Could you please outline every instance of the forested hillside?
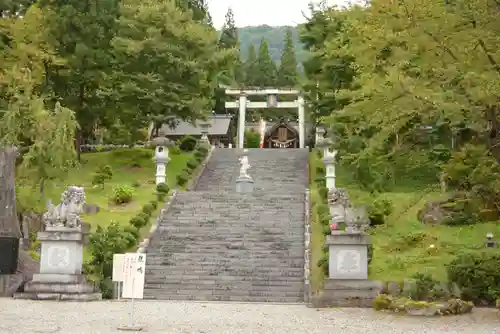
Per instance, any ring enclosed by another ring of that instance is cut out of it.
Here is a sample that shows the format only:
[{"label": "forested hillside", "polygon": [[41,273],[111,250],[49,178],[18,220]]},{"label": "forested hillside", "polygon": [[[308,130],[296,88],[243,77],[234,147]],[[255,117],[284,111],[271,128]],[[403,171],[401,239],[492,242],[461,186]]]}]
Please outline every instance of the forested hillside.
[{"label": "forested hillside", "polygon": [[299,26],[291,27],[285,26],[273,27],[266,25],[240,28],[238,29],[240,44],[240,48],[242,52],[243,59],[247,59],[247,52],[250,45],[254,45],[257,49],[263,39],[267,40],[270,54],[274,61],[279,62],[285,45],[284,43],[286,32],[289,28],[291,31],[298,62],[301,63],[306,59],[306,52],[299,41]]}]

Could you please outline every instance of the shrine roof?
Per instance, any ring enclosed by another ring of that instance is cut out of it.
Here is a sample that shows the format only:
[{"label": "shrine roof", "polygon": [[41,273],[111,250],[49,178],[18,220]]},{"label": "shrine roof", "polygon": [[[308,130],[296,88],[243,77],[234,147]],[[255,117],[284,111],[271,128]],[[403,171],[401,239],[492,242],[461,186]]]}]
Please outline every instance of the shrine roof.
[{"label": "shrine roof", "polygon": [[167,125],[163,125],[159,132],[161,134],[165,136],[184,135],[201,135],[201,129],[198,124],[204,123],[208,123],[211,125],[208,129],[208,135],[225,135],[228,133],[229,127],[232,117],[231,115],[212,115],[208,117],[207,121],[200,120],[195,122],[195,124],[183,121],[179,121],[178,125],[172,129]]}]

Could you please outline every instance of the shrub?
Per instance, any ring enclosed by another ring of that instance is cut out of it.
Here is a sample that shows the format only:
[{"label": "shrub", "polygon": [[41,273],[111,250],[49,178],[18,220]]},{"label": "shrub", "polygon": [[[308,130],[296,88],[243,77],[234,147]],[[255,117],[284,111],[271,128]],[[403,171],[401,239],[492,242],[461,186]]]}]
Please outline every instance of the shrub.
[{"label": "shrub", "polygon": [[431,275],[419,273],[414,274],[410,277],[415,281],[415,287],[413,291],[411,291],[411,295],[407,296],[414,300],[425,301],[433,301],[436,297],[434,293],[435,287],[440,283],[433,279]]},{"label": "shrub", "polygon": [[320,176],[324,176],[326,172],[326,170],[324,166],[320,165],[318,166],[316,166],[316,175]]},{"label": "shrub", "polygon": [[176,178],[177,184],[182,187],[182,186],[186,185],[186,184],[189,179],[189,174],[184,171],[183,172],[177,175]]},{"label": "shrub", "polygon": [[112,169],[110,165],[102,165],[98,167],[93,176],[92,184],[94,185],[98,185],[104,188],[104,186],[105,182],[111,180],[113,175]]},{"label": "shrub", "polygon": [[158,193],[156,194],[157,198],[157,201],[160,202],[164,202],[166,197],[167,197],[167,194],[162,193]]},{"label": "shrub", "polygon": [[373,300],[372,304],[372,308],[377,311],[390,309],[393,301],[391,296],[386,294],[380,294]]},{"label": "shrub", "polygon": [[191,136],[186,136],[184,137],[183,137],[179,145],[179,149],[182,151],[186,152],[190,152],[194,150],[197,144],[197,139]]},{"label": "shrub", "polygon": [[179,155],[181,152],[180,148],[178,146],[174,146],[169,148],[169,153],[172,155]]},{"label": "shrub", "polygon": [[168,194],[170,190],[169,186],[165,183],[159,183],[156,187],[156,191],[157,193]]},{"label": "shrub", "polygon": [[316,211],[320,219],[328,215],[329,217],[330,213],[330,209],[328,205],[323,203],[316,205]]},{"label": "shrub", "polygon": [[245,131],[244,138],[244,147],[247,148],[259,148],[260,146],[260,134],[252,130],[248,131]]},{"label": "shrub", "polygon": [[202,152],[197,150],[197,151],[194,152],[194,156],[195,158],[198,162],[202,162],[205,159],[206,155],[206,154]]},{"label": "shrub", "polygon": [[150,215],[143,212],[140,212],[137,216],[142,218],[146,223],[146,225],[149,221],[150,217]]},{"label": "shrub", "polygon": [[147,224],[147,222],[144,218],[144,217],[137,215],[130,220],[130,224],[134,227],[138,229],[142,228],[143,227]]},{"label": "shrub", "polygon": [[158,208],[158,202],[154,200],[150,202],[150,203],[155,210]]},{"label": "shrub", "polygon": [[317,185],[319,187],[326,187],[326,178],[323,176],[320,176],[316,177],[314,181]]},{"label": "shrub", "polygon": [[463,299],[477,303],[490,305],[494,305],[496,299],[500,297],[500,254],[497,252],[484,251],[479,253],[475,252],[466,252],[460,255],[454,260],[449,263],[447,267],[447,272],[449,281],[456,284],[461,291]]},{"label": "shrub", "polygon": [[187,162],[187,167],[192,170],[196,169],[199,165],[199,162],[197,160],[193,159],[192,159]]},{"label": "shrub", "polygon": [[142,212],[148,215],[148,216],[152,216],[151,215],[155,209],[150,203],[146,204],[145,204],[142,209]]},{"label": "shrub", "polygon": [[205,154],[205,156],[208,155],[209,150],[208,147],[204,146],[198,146],[197,149],[197,151],[199,151]]},{"label": "shrub", "polygon": [[95,232],[89,234],[89,242],[87,247],[91,260],[85,264],[84,271],[89,281],[94,283],[99,286],[104,298],[112,298],[112,281],[111,283],[113,254],[123,253],[130,248],[131,240],[133,240],[134,235],[124,229],[116,222],[112,222],[105,228],[98,226]]},{"label": "shrub", "polygon": [[369,207],[368,214],[369,212],[370,226],[374,226],[384,224],[386,217],[390,215],[393,210],[393,206],[391,201],[386,199],[375,199]]},{"label": "shrub", "polygon": [[328,199],[328,188],[324,187],[322,187],[318,189],[318,193],[323,201],[326,202]]},{"label": "shrub", "polygon": [[155,164],[152,159],[154,153],[152,149],[140,148],[134,148],[132,149],[119,149],[111,151],[109,157],[110,161],[117,165],[125,166],[129,168],[138,167],[151,167]]},{"label": "shrub", "polygon": [[321,268],[323,273],[325,277],[328,277],[329,273],[329,252],[325,252],[320,259],[317,264],[317,266]]},{"label": "shrub", "polygon": [[132,200],[134,191],[132,187],[125,185],[118,185],[113,188],[111,201],[112,200],[115,204],[123,204],[128,203]]}]

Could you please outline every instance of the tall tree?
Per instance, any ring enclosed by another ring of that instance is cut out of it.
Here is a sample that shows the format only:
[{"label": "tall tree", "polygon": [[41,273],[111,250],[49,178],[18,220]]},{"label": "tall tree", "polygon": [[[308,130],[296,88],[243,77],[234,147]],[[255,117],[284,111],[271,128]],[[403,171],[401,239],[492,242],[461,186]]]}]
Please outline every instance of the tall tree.
[{"label": "tall tree", "polygon": [[256,52],[254,44],[250,44],[249,49],[248,47],[246,61],[244,62],[245,76],[245,84],[250,87],[258,86],[258,64]]},{"label": "tall tree", "polygon": [[106,79],[112,60],[110,43],[115,34],[115,24],[118,14],[118,0],[103,0],[98,2],[90,0],[41,0],[40,4],[44,10],[48,32],[47,38],[59,56],[63,58],[64,66],[49,66],[47,78],[49,82],[56,101],[60,101],[75,112],[79,127],[76,140],[77,153],[84,138],[91,135],[96,124],[104,115],[105,109],[98,94],[101,85]]},{"label": "tall tree", "polygon": [[257,76],[256,85],[260,87],[271,87],[276,85],[277,77],[277,70],[276,65],[271,56],[269,50],[268,44],[266,40],[262,39],[259,48],[257,62]]},{"label": "tall tree", "polygon": [[223,26],[221,32],[219,40],[219,47],[226,49],[235,48],[239,47],[238,31],[235,24],[234,14],[231,8],[229,8],[225,16],[225,21]]},{"label": "tall tree", "polygon": [[128,124],[143,125],[153,119],[157,121],[159,116],[166,120],[176,118],[191,121],[204,117],[211,108],[216,73],[210,70],[220,68],[221,54],[217,50],[217,34],[212,28],[202,22],[193,20],[191,13],[178,8],[172,0],[127,0],[123,6],[119,24],[118,36],[113,41],[115,61],[115,75],[108,82],[107,93],[122,111],[122,117],[129,119]]},{"label": "tall tree", "polygon": [[217,79],[218,88],[216,86],[214,97],[214,112],[217,114],[226,114],[225,101],[226,103],[225,88],[219,87],[220,86],[234,86],[243,83],[244,74],[243,65],[240,58],[240,54],[238,32],[235,23],[233,11],[230,7],[226,13],[225,20],[218,42],[218,46],[219,50],[223,50],[233,52],[233,57],[228,57],[226,64],[221,64],[222,67]]},{"label": "tall tree", "polygon": [[282,53],[277,78],[277,82],[280,87],[293,87],[297,85],[298,80],[297,61],[295,51],[295,47],[293,39],[292,32],[289,27],[286,32],[284,44],[284,48]]}]

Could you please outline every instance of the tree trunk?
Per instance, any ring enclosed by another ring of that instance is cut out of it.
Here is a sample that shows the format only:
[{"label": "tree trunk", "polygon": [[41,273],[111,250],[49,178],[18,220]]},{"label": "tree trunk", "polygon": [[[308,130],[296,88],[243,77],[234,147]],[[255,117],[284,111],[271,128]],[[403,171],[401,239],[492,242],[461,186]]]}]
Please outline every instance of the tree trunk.
[{"label": "tree trunk", "polygon": [[5,148],[0,148],[0,236],[7,236],[21,238],[21,233],[18,221],[16,206],[15,179],[15,165],[17,154],[17,149],[13,147],[9,147]]}]

